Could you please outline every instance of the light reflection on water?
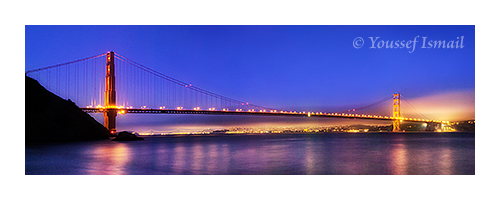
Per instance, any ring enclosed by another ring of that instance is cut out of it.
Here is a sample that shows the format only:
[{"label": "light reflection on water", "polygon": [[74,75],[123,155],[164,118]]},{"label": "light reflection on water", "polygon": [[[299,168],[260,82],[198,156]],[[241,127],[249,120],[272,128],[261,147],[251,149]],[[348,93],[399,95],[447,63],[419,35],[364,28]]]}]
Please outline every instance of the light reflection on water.
[{"label": "light reflection on water", "polygon": [[439,163],[440,165],[439,170],[440,168],[440,173],[438,174],[452,174],[452,170],[451,168],[453,164],[452,161],[453,163],[451,156],[451,150],[448,148],[442,148],[440,154],[441,158]]},{"label": "light reflection on water", "polygon": [[98,146],[90,153],[94,159],[91,159],[88,165],[87,172],[84,174],[110,174],[115,175],[126,174],[126,170],[125,165],[129,162],[131,153],[127,145],[125,144],[118,144],[114,145],[107,145],[109,146],[104,145]]},{"label": "light reflection on water", "polygon": [[404,134],[385,133],[381,134],[327,134],[309,135],[305,134],[285,135],[249,135],[170,137],[145,137],[144,141],[125,142],[105,141],[32,146],[26,147],[25,162],[26,174],[475,174],[474,133],[460,133],[438,134],[433,133],[413,134]]},{"label": "light reflection on water", "polygon": [[315,155],[313,147],[313,143],[312,141],[308,141],[306,142],[305,155],[305,160],[304,158],[306,169],[306,174],[310,175],[314,174],[315,159]]},{"label": "light reflection on water", "polygon": [[403,143],[399,143],[394,145],[391,152],[392,159],[391,160],[393,161],[391,169],[393,169],[393,173],[391,174],[408,174],[407,172],[407,168],[408,164],[406,147]]}]

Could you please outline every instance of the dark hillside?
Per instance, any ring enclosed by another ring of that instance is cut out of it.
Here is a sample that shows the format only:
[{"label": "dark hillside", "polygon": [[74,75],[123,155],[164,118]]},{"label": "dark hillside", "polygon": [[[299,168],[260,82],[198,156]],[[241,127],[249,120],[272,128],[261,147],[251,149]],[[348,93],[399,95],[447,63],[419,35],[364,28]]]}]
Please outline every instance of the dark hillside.
[{"label": "dark hillside", "polygon": [[65,100],[47,90],[35,80],[26,76],[25,81],[25,140],[26,144],[36,143],[59,142],[83,141],[90,140],[109,139],[110,132],[102,125],[89,115],[81,110],[70,100]]}]

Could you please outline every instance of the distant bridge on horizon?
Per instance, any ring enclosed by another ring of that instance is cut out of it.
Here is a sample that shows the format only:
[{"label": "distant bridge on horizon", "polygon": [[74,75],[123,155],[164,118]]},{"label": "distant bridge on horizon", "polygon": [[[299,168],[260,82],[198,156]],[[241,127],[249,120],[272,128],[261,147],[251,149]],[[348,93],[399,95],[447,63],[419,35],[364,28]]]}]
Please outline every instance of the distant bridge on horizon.
[{"label": "distant bridge on horizon", "polygon": [[[269,108],[234,99],[208,91],[168,76],[144,66],[114,52],[110,51],[106,53],[65,63],[27,71],[25,74],[39,81],[44,87],[65,98],[71,99],[84,111],[88,113],[104,113],[104,126],[112,133],[116,133],[116,115],[121,114],[137,113],[152,114],[195,114],[228,115],[284,116],[301,117],[325,117],[393,121],[393,131],[400,131],[400,122],[416,122],[427,123],[426,130],[432,131],[450,122],[429,119],[419,112],[398,93],[393,94],[371,104],[359,108],[341,112],[306,112],[288,111]],[[352,112],[379,105],[392,99],[392,116],[357,114]],[[401,116],[401,101],[406,101],[421,118],[409,118]]]}]

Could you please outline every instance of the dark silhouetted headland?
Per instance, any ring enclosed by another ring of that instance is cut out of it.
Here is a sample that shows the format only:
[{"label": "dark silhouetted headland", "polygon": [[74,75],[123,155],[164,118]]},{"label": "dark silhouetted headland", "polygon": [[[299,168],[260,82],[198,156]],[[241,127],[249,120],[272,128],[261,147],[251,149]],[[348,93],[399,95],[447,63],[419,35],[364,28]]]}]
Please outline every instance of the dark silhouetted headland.
[{"label": "dark silhouetted headland", "polygon": [[106,128],[89,115],[76,106],[71,100],[65,100],[49,91],[42,86],[35,80],[26,76],[25,81],[25,140],[26,144],[40,143],[61,142],[86,141],[91,140],[109,139],[110,133]]},{"label": "dark silhouetted headland", "polygon": [[123,131],[118,133],[116,138],[113,139],[113,141],[128,141],[145,140],[142,138],[138,137],[134,134],[129,132]]}]

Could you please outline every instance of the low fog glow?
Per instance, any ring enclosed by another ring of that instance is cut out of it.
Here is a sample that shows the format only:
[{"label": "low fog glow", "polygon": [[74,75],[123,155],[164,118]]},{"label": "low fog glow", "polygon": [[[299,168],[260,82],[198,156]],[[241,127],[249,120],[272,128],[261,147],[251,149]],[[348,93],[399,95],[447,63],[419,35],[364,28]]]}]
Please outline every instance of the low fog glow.
[{"label": "low fog glow", "polygon": [[[412,99],[408,99],[413,106],[418,109],[418,111],[427,117],[433,119],[453,121],[468,120],[475,119],[475,94],[474,90],[463,90],[465,91],[447,92],[449,93],[438,94]],[[405,110],[402,109],[402,115],[405,115]]]}]

